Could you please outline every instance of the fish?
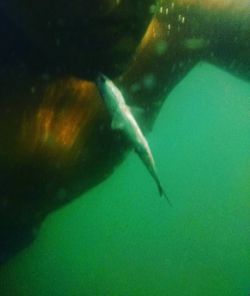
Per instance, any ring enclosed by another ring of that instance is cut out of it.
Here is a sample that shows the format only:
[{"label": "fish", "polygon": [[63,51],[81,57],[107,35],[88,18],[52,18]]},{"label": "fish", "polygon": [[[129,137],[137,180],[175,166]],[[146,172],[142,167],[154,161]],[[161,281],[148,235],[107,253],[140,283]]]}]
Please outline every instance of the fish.
[{"label": "fish", "polygon": [[96,79],[96,86],[112,119],[111,126],[112,129],[121,131],[134,149],[146,167],[148,171],[153,178],[157,186],[160,196],[165,197],[170,205],[172,205],[162,186],[157,173],[155,161],[149,145],[145,137],[134,116],[130,107],[126,103],[124,97],[122,93],[112,80],[103,74],[99,73]]}]

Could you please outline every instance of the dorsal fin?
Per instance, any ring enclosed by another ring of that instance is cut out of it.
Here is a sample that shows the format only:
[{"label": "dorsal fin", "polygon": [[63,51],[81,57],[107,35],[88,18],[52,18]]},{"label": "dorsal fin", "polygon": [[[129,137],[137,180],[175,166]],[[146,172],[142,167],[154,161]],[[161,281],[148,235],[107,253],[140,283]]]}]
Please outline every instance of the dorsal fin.
[{"label": "dorsal fin", "polygon": [[115,130],[122,130],[124,127],[124,123],[121,119],[118,113],[116,112],[113,117],[111,124],[111,128]]}]

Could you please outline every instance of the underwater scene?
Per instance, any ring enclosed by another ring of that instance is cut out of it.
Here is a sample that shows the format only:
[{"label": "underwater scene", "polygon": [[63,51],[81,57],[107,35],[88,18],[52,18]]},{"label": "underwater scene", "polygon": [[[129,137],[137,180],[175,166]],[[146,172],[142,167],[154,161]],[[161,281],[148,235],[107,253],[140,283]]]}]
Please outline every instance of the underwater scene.
[{"label": "underwater scene", "polygon": [[38,1],[0,0],[0,296],[250,296],[250,21],[250,0],[46,0]]},{"label": "underwater scene", "polygon": [[171,202],[171,206],[159,195],[152,179],[135,153],[131,151],[109,178],[66,206],[50,214],[43,223],[36,239],[31,245],[9,260],[0,270],[0,296],[7,296],[126,296],[201,296],[250,296],[250,132],[250,84],[212,65],[199,62],[169,95],[156,120],[152,131],[146,135],[154,156],[159,176]]}]

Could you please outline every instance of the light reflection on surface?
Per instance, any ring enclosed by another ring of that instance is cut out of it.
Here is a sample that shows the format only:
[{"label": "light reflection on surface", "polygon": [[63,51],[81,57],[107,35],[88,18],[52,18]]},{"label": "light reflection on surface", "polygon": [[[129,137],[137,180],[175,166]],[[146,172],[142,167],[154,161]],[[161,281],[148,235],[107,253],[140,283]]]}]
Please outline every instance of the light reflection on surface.
[{"label": "light reflection on surface", "polygon": [[22,141],[28,149],[35,153],[41,151],[46,154],[52,155],[58,158],[63,158],[76,153],[77,150],[84,148],[90,134],[96,122],[97,115],[103,112],[103,107],[94,84],[86,81],[82,81],[71,77],[70,79],[56,82],[50,85],[46,90],[43,97],[42,102],[36,111],[31,114],[26,112],[22,124]]},{"label": "light reflection on surface", "polygon": [[146,33],[144,35],[140,44],[138,48],[138,53],[144,49],[153,39],[160,39],[160,38],[165,36],[165,31],[163,26],[157,18],[154,18],[151,22],[147,29]]},{"label": "light reflection on surface", "polygon": [[211,8],[212,9],[223,9],[231,7],[235,7],[237,10],[242,9],[248,5],[249,5],[249,1],[247,0],[243,1],[242,0],[240,5],[237,5],[237,0],[197,0],[178,0],[177,2],[182,5],[182,4],[186,5],[187,4],[197,4],[207,9]]}]

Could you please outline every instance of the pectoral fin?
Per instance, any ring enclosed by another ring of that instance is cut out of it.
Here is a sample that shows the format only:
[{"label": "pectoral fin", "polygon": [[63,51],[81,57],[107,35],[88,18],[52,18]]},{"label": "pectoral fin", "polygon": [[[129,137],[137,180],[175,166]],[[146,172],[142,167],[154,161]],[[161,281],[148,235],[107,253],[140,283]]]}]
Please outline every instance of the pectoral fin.
[{"label": "pectoral fin", "polygon": [[129,106],[129,108],[131,112],[134,116],[136,118],[141,118],[146,114],[144,114],[145,112],[143,108],[136,106]]},{"label": "pectoral fin", "polygon": [[119,116],[116,114],[115,114],[112,120],[111,127],[113,129],[118,130],[122,130],[124,128],[124,124],[120,117],[121,116]]},{"label": "pectoral fin", "polygon": [[149,128],[144,124],[145,122],[145,110],[143,108],[136,106],[130,106],[129,109],[130,111],[133,115],[140,127],[145,133],[145,131],[147,132],[151,132],[151,128]]}]

